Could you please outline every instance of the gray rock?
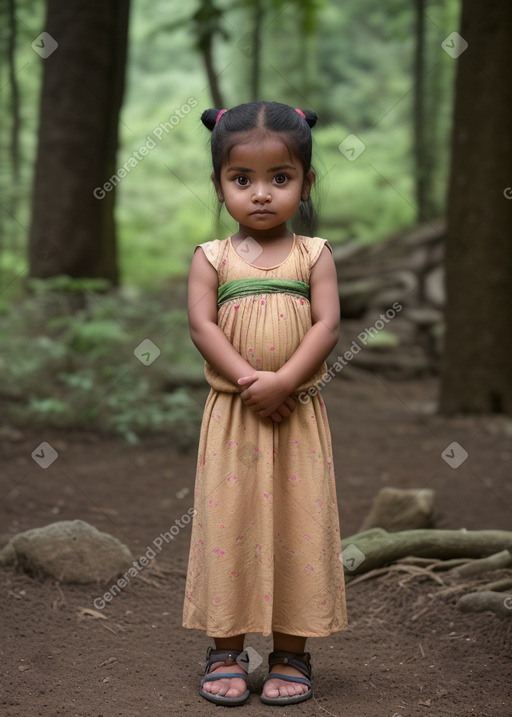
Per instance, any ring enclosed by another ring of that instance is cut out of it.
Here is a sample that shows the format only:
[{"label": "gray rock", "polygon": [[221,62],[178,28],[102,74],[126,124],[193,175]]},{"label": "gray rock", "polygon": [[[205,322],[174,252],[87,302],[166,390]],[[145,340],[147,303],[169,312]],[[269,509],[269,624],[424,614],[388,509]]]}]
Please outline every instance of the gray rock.
[{"label": "gray rock", "polygon": [[401,489],[389,487],[381,489],[375,498],[370,512],[364,521],[359,532],[375,527],[379,527],[391,532],[428,528],[432,528],[434,524],[433,512],[434,504],[434,491],[430,489]]},{"label": "gray rock", "polygon": [[109,534],[98,531],[95,527],[81,520],[56,522],[41,528],[32,529],[14,536],[0,552],[0,564],[6,565],[13,564],[28,573],[40,578],[53,578],[62,583],[106,583],[123,573],[132,564],[134,559],[130,550],[117,539]]}]

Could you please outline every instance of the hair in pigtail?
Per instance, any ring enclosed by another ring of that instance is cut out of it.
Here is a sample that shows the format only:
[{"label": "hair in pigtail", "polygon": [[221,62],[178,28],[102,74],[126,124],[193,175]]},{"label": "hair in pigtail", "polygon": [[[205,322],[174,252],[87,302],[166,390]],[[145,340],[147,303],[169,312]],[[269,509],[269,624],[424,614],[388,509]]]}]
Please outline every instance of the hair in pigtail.
[{"label": "hair in pigtail", "polygon": [[312,110],[304,110],[305,118],[305,119],[311,129],[312,128],[314,127],[318,119],[318,117],[317,113]]},{"label": "hair in pigtail", "polygon": [[211,108],[204,111],[201,116],[201,120],[204,125],[211,131],[215,128],[218,115],[219,115],[220,110]]}]

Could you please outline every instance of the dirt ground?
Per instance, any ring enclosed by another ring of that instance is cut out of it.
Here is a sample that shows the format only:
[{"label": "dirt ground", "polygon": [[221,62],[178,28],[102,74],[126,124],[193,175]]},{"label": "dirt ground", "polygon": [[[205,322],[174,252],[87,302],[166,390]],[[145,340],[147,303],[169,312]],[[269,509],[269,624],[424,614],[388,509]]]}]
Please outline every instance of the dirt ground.
[{"label": "dirt ground", "polygon": [[[181,615],[191,524],[182,528],[140,574],[102,610],[96,607],[106,587],[62,585],[38,581],[8,568],[0,569],[0,666],[2,678],[0,713],[3,717],[56,716],[83,717],[195,715],[220,714],[227,709],[209,704],[197,694],[208,640],[201,632],[181,628]],[[270,639],[250,634],[246,644],[263,656],[264,663],[250,674],[251,699],[237,711],[242,715],[292,714],[325,717],[505,717],[512,714],[512,620],[487,613],[469,616],[456,610],[457,595],[443,594],[443,587],[430,579],[391,573],[347,588],[350,629],[327,638],[308,640],[313,666],[314,699],[296,706],[274,708],[260,704],[259,695]],[[438,385],[434,378],[395,383],[375,375],[350,374],[350,367],[324,391],[334,442],[342,536],[356,534],[376,492],[383,486],[435,489],[438,528],[512,529],[512,421],[496,416],[446,419],[434,415]],[[191,507],[196,455],[175,452],[164,437],[154,438],[135,448],[91,434],[39,432],[16,442],[3,440],[0,486],[0,546],[17,532],[59,520],[80,518],[120,538],[138,558]],[[48,441],[60,455],[45,471],[30,456],[41,441]],[[455,470],[444,461],[440,453],[455,440],[469,453],[467,460]]]}]

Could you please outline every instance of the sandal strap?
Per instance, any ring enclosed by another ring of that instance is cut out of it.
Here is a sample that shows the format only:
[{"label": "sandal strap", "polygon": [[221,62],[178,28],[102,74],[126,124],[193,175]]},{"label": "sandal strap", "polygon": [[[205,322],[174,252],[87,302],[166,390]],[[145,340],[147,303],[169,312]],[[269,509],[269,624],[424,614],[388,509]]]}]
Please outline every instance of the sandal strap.
[{"label": "sandal strap", "polygon": [[297,677],[276,672],[271,672],[264,678],[263,683],[267,682],[268,680],[276,678],[281,679],[285,681],[299,683],[304,684],[310,688],[312,688],[311,680],[306,677]]},{"label": "sandal strap", "polygon": [[234,664],[237,664],[243,668],[247,674],[248,670],[249,664],[249,656],[247,650],[230,650],[222,649],[216,650],[209,646],[206,653],[206,663],[205,674],[208,674],[213,664],[217,663],[223,663],[228,667]]},{"label": "sandal strap", "polygon": [[247,682],[247,678],[248,680],[247,674],[243,673],[216,673],[212,674],[206,674],[201,680],[201,687],[207,682],[213,681],[226,678],[239,678],[243,679]]},{"label": "sandal strap", "polygon": [[296,653],[285,651],[274,651],[268,656],[269,669],[278,664],[290,665],[296,669],[309,680],[311,679],[312,671],[310,661],[310,652],[300,653]]}]

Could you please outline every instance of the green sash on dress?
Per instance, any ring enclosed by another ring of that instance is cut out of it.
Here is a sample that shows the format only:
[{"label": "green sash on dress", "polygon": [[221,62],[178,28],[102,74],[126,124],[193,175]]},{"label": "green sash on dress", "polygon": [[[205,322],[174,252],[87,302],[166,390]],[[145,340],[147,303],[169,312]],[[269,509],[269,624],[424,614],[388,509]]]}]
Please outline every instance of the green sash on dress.
[{"label": "green sash on dress", "polygon": [[226,282],[218,287],[218,300],[217,304],[218,308],[228,301],[246,296],[258,294],[279,293],[283,293],[308,300],[310,299],[310,286],[302,281],[283,279],[275,279],[246,278],[244,279],[237,279]]}]

